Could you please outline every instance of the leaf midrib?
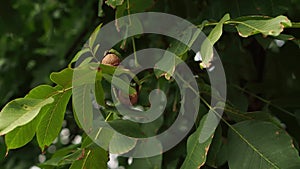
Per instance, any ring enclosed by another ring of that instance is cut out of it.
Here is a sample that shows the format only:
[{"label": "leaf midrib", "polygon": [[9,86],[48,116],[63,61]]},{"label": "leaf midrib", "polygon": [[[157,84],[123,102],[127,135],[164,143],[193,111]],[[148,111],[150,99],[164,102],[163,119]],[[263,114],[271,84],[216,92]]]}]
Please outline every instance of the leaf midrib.
[{"label": "leaf midrib", "polygon": [[54,113],[54,109],[55,111],[57,107],[59,103],[59,102],[65,93],[64,93],[60,95],[55,105],[53,106],[55,106],[51,111],[51,115],[49,120],[48,121],[47,126],[46,124],[46,129],[44,133],[46,133],[43,135],[43,139],[42,141],[43,147],[45,145],[45,141],[47,134],[48,136],[49,127],[52,122]]},{"label": "leaf midrib", "polygon": [[277,169],[280,169],[279,166],[278,166],[262,154],[259,150],[255,148],[255,146],[250,143],[245,137],[241,135],[242,134],[231,125],[229,123],[229,126],[242,140],[255,152],[263,159]]}]

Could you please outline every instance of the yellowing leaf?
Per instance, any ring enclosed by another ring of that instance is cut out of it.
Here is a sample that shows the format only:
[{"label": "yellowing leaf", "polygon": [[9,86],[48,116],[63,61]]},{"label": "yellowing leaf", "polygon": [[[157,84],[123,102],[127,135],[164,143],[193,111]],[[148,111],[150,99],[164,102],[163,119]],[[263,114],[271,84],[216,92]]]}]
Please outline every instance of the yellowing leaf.
[{"label": "yellowing leaf", "polygon": [[201,120],[200,124],[195,133],[194,133],[188,138],[187,145],[187,155],[183,164],[180,169],[197,169],[204,165],[210,145],[212,141],[213,135],[211,136],[203,142],[201,144],[199,140],[200,135],[203,131],[203,128],[208,115],[205,115]]},{"label": "yellowing leaf", "polygon": [[206,68],[210,67],[210,62],[212,61],[213,57],[213,45],[218,41],[222,34],[222,31],[224,22],[230,19],[230,15],[228,14],[227,14],[223,16],[223,17],[210,33],[207,38],[206,38],[201,46],[200,51],[201,55],[203,59],[203,60],[200,64],[200,65],[202,68]]},{"label": "yellowing leaf", "polygon": [[282,16],[277,16],[276,18],[261,20],[250,20],[240,21],[236,21],[237,23],[236,28],[240,36],[245,37],[260,33],[264,35],[265,36],[271,35],[272,36],[278,36],[283,30],[286,27],[292,26],[292,24],[290,20],[285,16],[284,16],[280,15]]}]

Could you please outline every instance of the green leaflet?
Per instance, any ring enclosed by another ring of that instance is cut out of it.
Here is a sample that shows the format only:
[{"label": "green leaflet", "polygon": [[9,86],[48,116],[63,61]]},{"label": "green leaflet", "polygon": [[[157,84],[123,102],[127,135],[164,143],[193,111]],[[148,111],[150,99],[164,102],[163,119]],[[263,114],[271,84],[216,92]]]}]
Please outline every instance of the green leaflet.
[{"label": "green leaflet", "polygon": [[82,152],[83,150],[78,148],[78,145],[70,145],[70,146],[62,148],[58,150],[53,154],[51,158],[43,163],[39,164],[39,167],[44,168],[51,166],[62,166],[67,164],[71,164],[75,161],[82,156]]},{"label": "green leaflet", "polygon": [[[45,106],[41,109],[40,114],[40,121],[37,128],[36,132],[38,143],[41,149],[44,150],[45,146],[49,146],[58,135],[60,131],[64,117],[65,111],[71,95],[71,90],[66,90],[59,86],[53,87],[46,85],[42,85],[37,87],[30,91],[26,98],[46,99],[51,96],[54,99],[52,103]],[[71,75],[71,70],[66,69],[59,73],[52,74],[52,78],[53,78],[55,82],[63,86],[69,86],[70,80],[73,76],[69,77],[63,78],[66,74]]]},{"label": "green leaflet", "polygon": [[14,149],[19,148],[25,145],[30,142],[33,138],[40,119],[40,118],[39,114],[38,116],[28,123],[22,126],[20,126],[16,128],[10,132],[5,135],[5,142],[7,147],[7,151],[11,150],[9,149]]},{"label": "green leaflet", "polygon": [[89,48],[85,48],[81,50],[77,52],[77,53],[73,58],[69,64],[68,67],[71,68],[71,65],[77,61],[78,59],[84,55],[91,55],[90,50]]},{"label": "green leaflet", "polygon": [[229,151],[228,164],[231,169],[238,169],[251,168],[260,169],[273,168],[277,169],[298,168],[300,167],[300,158],[297,151],[292,143],[292,139],[285,131],[273,124],[269,122],[256,121],[252,120],[238,123],[232,126],[233,127],[229,130],[228,139],[228,147]]},{"label": "green leaflet", "polygon": [[245,37],[260,33],[264,35],[265,36],[271,35],[272,36],[277,36],[282,32],[285,27],[289,27],[293,25],[292,24],[290,20],[285,16],[280,15],[275,18],[262,20],[252,20],[238,21],[234,21],[232,22],[237,23],[236,28],[240,36]]},{"label": "green leaflet", "polygon": [[52,103],[54,100],[53,98],[41,99],[24,98],[20,98],[14,100],[10,102],[4,107],[0,113],[0,135],[2,135],[6,134],[11,131],[17,127],[24,125],[28,123],[34,119],[38,114],[42,108],[43,107],[48,104]]},{"label": "green leaflet", "polygon": [[202,68],[206,68],[210,67],[210,62],[212,61],[213,57],[213,46],[220,38],[222,34],[222,31],[224,22],[229,20],[231,15],[227,14],[223,16],[223,17],[210,33],[206,39],[204,41],[201,46],[200,51],[201,55],[203,59],[200,65]]},{"label": "green leaflet", "polygon": [[[182,63],[183,55],[187,53],[190,48],[198,37],[202,30],[205,22],[205,20],[202,25],[198,28],[195,31],[194,28],[187,28],[184,32],[180,32],[180,40],[174,40],[170,45],[164,55],[166,55],[156,64],[164,68],[169,71],[165,72],[159,69],[154,69],[154,74],[155,72],[156,77],[160,77],[164,75],[167,80],[170,80],[171,76],[173,76],[176,66],[180,63]],[[179,58],[180,58],[180,60],[175,57],[172,57],[173,54]],[[164,63],[169,63],[165,65]]]},{"label": "green leaflet", "polygon": [[90,51],[94,54],[94,53],[98,47],[96,46],[99,44],[95,44],[95,42],[97,38],[99,35],[98,35],[100,31],[102,24],[98,25],[97,27],[93,32],[88,41],[88,47]]},{"label": "green leaflet", "polygon": [[104,90],[102,86],[101,79],[102,81],[102,72],[98,72],[97,75],[97,80],[95,82],[95,97],[98,104],[102,106],[105,106],[105,95]]},{"label": "green leaflet", "polygon": [[[7,146],[7,151],[11,149],[15,149],[23,146],[30,142],[36,133],[36,130],[39,124],[40,120],[43,115],[41,112],[45,112],[42,110],[48,107],[44,106],[40,111],[40,113],[31,121],[28,123],[22,126],[16,128],[12,131],[6,134],[5,137],[5,142]],[[46,85],[40,85],[33,89],[27,94],[25,98],[41,99],[50,97],[50,96],[54,95],[56,91],[53,87]]]},{"label": "green leaflet", "polygon": [[207,156],[206,165],[216,168],[223,164],[221,163],[220,165],[220,161],[219,159],[222,155],[220,151],[221,151],[222,141],[222,129],[221,125],[219,125],[215,132],[215,135],[213,139],[211,144],[211,148],[210,148]]},{"label": "green leaflet", "polygon": [[204,124],[208,116],[209,115],[205,115],[201,120],[200,124],[196,131],[188,138],[187,145],[187,155],[183,164],[181,167],[181,169],[197,169],[204,165],[209,148],[212,141],[213,135],[204,142],[202,143],[199,142],[199,137],[203,130]]},{"label": "green leaflet", "polygon": [[103,2],[103,0],[99,0],[98,3],[98,15],[99,17],[103,17],[104,16],[104,12],[102,8]]},{"label": "green leaflet", "polygon": [[72,99],[73,105],[73,109],[76,110],[76,114],[74,111],[74,114],[77,120],[76,120],[79,126],[80,123],[80,126],[86,130],[90,129],[92,127],[93,121],[93,108],[91,98],[91,93],[94,87],[95,86],[91,84],[87,84],[82,86],[76,87],[73,88],[73,94],[72,92],[73,97],[73,101]]},{"label": "green leaflet", "polygon": [[72,84],[73,70],[70,68],[66,68],[59,72],[55,72],[51,73],[50,78],[53,82],[65,88],[65,89],[72,86]]},{"label": "green leaflet", "polygon": [[71,165],[70,169],[107,169],[108,153],[100,147],[93,145],[83,150],[83,156],[76,161]]},{"label": "green leaflet", "polygon": [[42,113],[44,114],[40,121],[39,126],[37,130],[37,138],[40,148],[43,150],[45,146],[49,146],[58,135],[61,129],[64,116],[66,109],[66,107],[69,101],[71,95],[71,91],[70,90],[63,93],[61,93],[53,97],[54,98],[54,102],[50,105],[49,105],[45,108],[44,108]]},{"label": "green leaflet", "polygon": [[162,164],[162,155],[158,155],[156,156],[145,158],[135,158],[134,157],[133,162],[132,164],[128,166],[128,169],[136,169],[140,168],[141,169],[160,169]]},{"label": "green leaflet", "polygon": [[[68,66],[69,68],[71,67],[73,63],[77,62],[79,58],[85,56],[92,57],[96,57],[96,53],[99,47],[99,44],[95,43],[96,42],[96,38],[100,35],[99,34],[102,24],[101,24],[97,26],[97,27],[93,32],[88,41],[87,44],[85,44],[84,48],[78,52],[77,53],[71,61]],[[101,3],[100,1],[99,4]]]},{"label": "green leaflet", "polygon": [[121,154],[126,153],[133,149],[136,146],[137,140],[133,138],[126,136],[123,135],[118,133],[114,133],[114,134],[111,139],[109,145],[109,149],[110,153],[117,154]]}]

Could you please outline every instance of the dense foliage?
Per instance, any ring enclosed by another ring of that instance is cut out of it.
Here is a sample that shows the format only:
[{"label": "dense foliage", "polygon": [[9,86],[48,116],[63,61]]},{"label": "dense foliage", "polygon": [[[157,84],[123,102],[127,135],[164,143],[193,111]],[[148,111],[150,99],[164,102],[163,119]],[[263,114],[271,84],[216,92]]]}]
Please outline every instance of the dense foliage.
[{"label": "dense foliage", "polygon": [[[133,0],[77,1],[70,0],[63,2],[52,0],[30,2],[25,0],[3,2],[0,8],[0,92],[2,109],[0,115],[0,169],[25,169],[35,165],[44,168],[79,168],[96,169],[107,168],[109,153],[97,146],[88,138],[78,122],[72,108],[71,80],[74,69],[73,61],[79,56],[91,52],[84,44],[95,47],[92,40],[101,30],[101,25],[125,15],[139,12],[150,11],[169,13],[189,20],[206,34],[220,56],[225,70],[227,85],[227,97],[226,104],[221,122],[216,129],[213,136],[202,144],[198,141],[208,112],[214,113],[219,108],[210,106],[209,101],[212,96],[206,68],[212,61],[209,54],[210,45],[201,46],[202,62],[194,60],[195,53],[190,51],[183,45],[171,38],[157,35],[141,35],[126,39],[115,46],[115,52],[122,59],[138,50],[153,47],[164,49],[174,52],[189,65],[194,74],[198,76],[197,81],[199,86],[201,103],[198,117],[193,129],[183,141],[172,149],[158,156],[142,159],[134,159],[129,165],[128,158],[118,157],[118,164],[127,168],[171,168],[191,169],[196,168],[228,168],[232,169],[255,168],[283,168],[296,169],[300,168],[299,146],[300,140],[299,130],[300,126],[300,70],[298,66],[300,59],[300,0],[277,1],[269,0],[262,1],[188,0],[181,1],[163,0]],[[145,110],[149,106],[148,95],[152,89],[159,88],[167,94],[168,101],[164,114],[149,125],[121,122],[122,117],[110,102],[111,81],[109,77],[115,68],[101,64],[102,75],[98,80],[97,103],[104,107],[105,120],[129,135],[133,132],[153,135],[163,132],[175,121],[180,105],[179,89],[173,80],[154,71],[144,71],[135,78],[139,88],[131,88],[132,95],[138,93],[137,106]],[[132,144],[125,144],[120,140],[109,147],[116,152],[129,152],[132,148]],[[185,37],[188,42],[192,41],[194,35]]]}]

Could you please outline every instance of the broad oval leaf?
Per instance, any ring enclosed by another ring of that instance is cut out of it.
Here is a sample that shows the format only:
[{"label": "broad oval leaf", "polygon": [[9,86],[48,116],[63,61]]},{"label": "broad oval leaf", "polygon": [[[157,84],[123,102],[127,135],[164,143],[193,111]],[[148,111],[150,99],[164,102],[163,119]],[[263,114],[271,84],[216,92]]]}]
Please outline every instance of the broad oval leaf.
[{"label": "broad oval leaf", "polygon": [[37,131],[37,138],[40,148],[43,150],[45,146],[49,146],[58,135],[60,130],[61,129],[63,120],[67,105],[71,95],[71,91],[70,90],[63,93],[61,93],[53,97],[55,101],[51,104],[46,106],[48,107],[43,109],[42,108],[43,112],[40,112],[44,114],[39,124]]},{"label": "broad oval leaf", "polygon": [[10,102],[4,107],[0,113],[0,135],[2,135],[6,134],[14,129],[19,126],[25,125],[31,121],[37,116],[40,111],[42,107],[51,103],[55,100],[51,97],[46,99],[42,99],[22,98],[16,99]]},{"label": "broad oval leaf", "polygon": [[[26,98],[43,99],[47,99],[47,98],[52,96],[54,102],[50,104],[45,106],[40,110],[40,115],[39,113],[40,118],[36,132],[39,145],[43,151],[44,147],[50,145],[52,142],[57,136],[61,128],[63,120],[67,105],[71,95],[71,90],[66,90],[59,86],[54,87],[47,85],[41,85],[31,90],[26,96]],[[58,84],[63,84],[64,80],[60,78],[55,78],[60,83]],[[57,73],[59,74],[53,76],[60,76],[60,74],[66,74],[64,73]]]},{"label": "broad oval leaf", "polygon": [[[5,135],[5,141],[8,150],[13,149],[15,149],[21,147],[25,145],[32,140],[34,136],[36,133],[36,129],[39,123],[41,118],[44,115],[40,112],[33,120],[26,124],[18,127],[13,130]],[[42,99],[48,98],[53,95],[57,92],[52,86],[46,85],[40,85],[31,90],[24,98]],[[47,106],[45,106],[39,111],[43,113],[43,109],[48,107]]]},{"label": "broad oval leaf", "polygon": [[235,124],[229,131],[228,138],[228,146],[229,152],[228,164],[231,169],[244,169],[248,168],[263,169],[270,168],[279,169],[283,169],[300,168],[300,158],[296,149],[293,144],[292,138],[282,129],[273,124],[269,122],[257,121],[252,120]]}]

